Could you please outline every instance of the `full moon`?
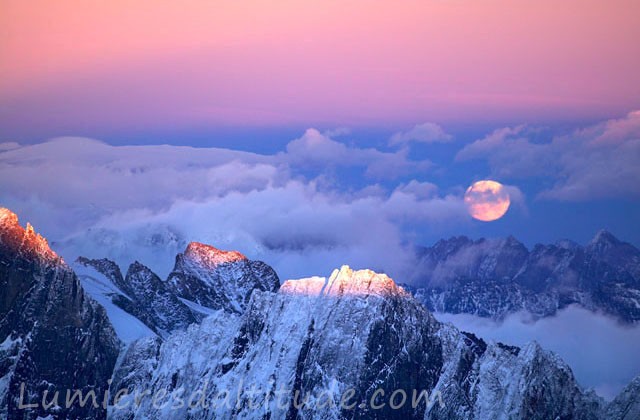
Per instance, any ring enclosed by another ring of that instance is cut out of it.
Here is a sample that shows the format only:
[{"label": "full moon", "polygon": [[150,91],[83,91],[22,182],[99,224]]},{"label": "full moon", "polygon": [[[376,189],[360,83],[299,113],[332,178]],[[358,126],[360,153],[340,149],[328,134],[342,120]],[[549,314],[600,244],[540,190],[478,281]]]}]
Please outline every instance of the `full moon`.
[{"label": "full moon", "polygon": [[510,205],[510,197],[503,185],[498,182],[490,180],[482,180],[474,183],[468,188],[464,196],[464,201],[471,216],[478,220],[488,222],[496,220],[502,217],[507,211]]}]

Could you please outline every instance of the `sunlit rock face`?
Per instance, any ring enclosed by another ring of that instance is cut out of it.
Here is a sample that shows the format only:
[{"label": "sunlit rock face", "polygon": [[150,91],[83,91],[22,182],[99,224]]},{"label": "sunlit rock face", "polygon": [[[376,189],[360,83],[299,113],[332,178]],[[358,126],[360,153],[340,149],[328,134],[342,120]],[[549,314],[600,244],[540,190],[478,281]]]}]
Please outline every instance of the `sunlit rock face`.
[{"label": "sunlit rock face", "polygon": [[[119,350],[119,342],[103,309],[84,293],[75,274],[48,246],[46,240],[36,233],[29,224],[25,230],[19,225],[17,216],[6,209],[0,209],[0,343],[0,418],[33,418],[47,415],[41,404],[42,393],[47,389],[52,396],[58,390],[63,400],[67,390],[95,391],[99,397],[105,393]],[[62,418],[105,418],[106,410],[88,403],[84,408],[75,403],[71,408],[61,407],[57,414]],[[24,382],[26,397],[35,396],[41,400],[38,408],[18,410],[21,386]]]},{"label": "sunlit rock face", "polygon": [[45,263],[54,263],[62,259],[51,250],[46,239],[36,232],[29,222],[26,225],[26,229],[20,226],[17,215],[6,208],[0,208],[0,235],[2,235],[2,246],[8,251],[27,259],[39,260]]},{"label": "sunlit rock face", "polygon": [[418,253],[419,260],[409,290],[433,312],[464,313],[497,319],[501,319],[514,312],[525,311],[536,317],[552,316],[560,309],[576,304],[586,309],[611,315],[622,321],[633,323],[640,320],[640,251],[632,245],[618,240],[609,232],[601,231],[585,247],[566,240],[546,245],[538,244],[530,250],[514,238],[472,240],[465,237],[456,237],[437,242],[434,246],[420,249]]},{"label": "sunlit rock face", "polygon": [[[110,407],[112,418],[185,418],[200,419],[273,418],[381,418],[390,419],[571,418],[594,419],[600,417],[603,404],[596,396],[582,392],[567,365],[535,344],[520,348],[485,342],[471,334],[461,333],[452,326],[438,323],[428,311],[387,276],[367,270],[356,271],[344,266],[327,278],[318,277],[286,281],[278,292],[254,290],[244,314],[238,315],[221,310],[183,332],[177,332],[162,343],[151,340],[141,340],[130,347],[115,375],[119,379],[118,387],[148,387],[152,394],[165,390],[169,393],[182,388],[188,392],[202,390],[206,384],[205,401],[220,401],[220,395],[231,392],[230,405],[221,404],[174,410],[156,407],[149,398],[138,407],[131,405],[122,410]],[[389,407],[376,409],[367,404],[377,389],[384,389],[388,395],[399,388],[411,395],[413,390],[429,392],[429,404],[423,399],[416,405],[407,404],[397,409]],[[351,389],[358,408],[349,409],[342,406],[339,398]],[[285,390],[284,404],[266,395],[268,390]],[[258,394],[236,393],[252,384],[262,388]],[[312,404],[330,390],[331,404]],[[299,406],[293,403],[297,393],[303,401],[306,394],[311,404]],[[432,398],[435,394],[442,399],[443,405]]]},{"label": "sunlit rock face", "polygon": [[321,277],[315,277],[297,280],[290,280],[285,282],[280,289],[280,293],[289,294],[307,295],[310,296],[317,295],[338,296],[367,296],[372,295],[383,296],[408,295],[403,289],[395,284],[393,280],[386,275],[376,273],[371,270],[359,270],[355,271],[347,266],[342,266],[341,269],[335,269],[328,279]]},{"label": "sunlit rock face", "polygon": [[276,291],[280,285],[279,277],[270,266],[260,261],[251,261],[237,251],[222,251],[212,246],[193,242],[189,244],[184,252],[176,257],[175,267],[167,279],[168,287],[172,289],[176,295],[202,306],[212,309],[222,309],[228,312],[242,313],[247,304],[253,290]]},{"label": "sunlit rock face", "polygon": [[218,249],[213,246],[196,242],[191,242],[187,247],[183,255],[184,260],[190,263],[211,269],[213,269],[222,264],[245,260],[248,260],[244,255],[237,251],[226,251]]}]

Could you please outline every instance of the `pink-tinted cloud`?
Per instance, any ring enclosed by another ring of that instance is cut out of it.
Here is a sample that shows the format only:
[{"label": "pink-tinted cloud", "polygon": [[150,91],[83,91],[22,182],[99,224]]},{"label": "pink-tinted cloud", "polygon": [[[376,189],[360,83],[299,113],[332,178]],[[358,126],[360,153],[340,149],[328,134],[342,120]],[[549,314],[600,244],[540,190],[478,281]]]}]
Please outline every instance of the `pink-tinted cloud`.
[{"label": "pink-tinted cloud", "polygon": [[0,151],[5,151],[15,149],[20,147],[19,143],[15,142],[4,142],[0,143]]},{"label": "pink-tinted cloud", "polygon": [[405,145],[412,142],[425,143],[447,142],[453,139],[453,137],[445,132],[438,124],[428,122],[414,126],[411,130],[404,132],[398,132],[391,137],[388,144],[392,146],[399,145]]}]

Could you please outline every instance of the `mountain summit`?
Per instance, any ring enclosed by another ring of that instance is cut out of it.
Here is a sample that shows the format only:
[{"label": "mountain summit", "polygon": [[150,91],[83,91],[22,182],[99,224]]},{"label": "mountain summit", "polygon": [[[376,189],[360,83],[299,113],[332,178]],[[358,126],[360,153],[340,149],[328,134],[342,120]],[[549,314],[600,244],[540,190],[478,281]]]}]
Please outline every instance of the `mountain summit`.
[{"label": "mountain summit", "polygon": [[209,245],[196,242],[191,242],[188,245],[183,255],[184,259],[188,260],[192,263],[208,267],[212,269],[222,264],[235,262],[248,259],[244,255],[237,251],[224,251]]},{"label": "mountain summit", "polygon": [[44,237],[37,233],[30,223],[26,223],[26,228],[22,228],[19,223],[18,216],[6,208],[0,208],[0,233],[4,247],[8,250],[27,257],[31,257],[52,262],[61,261],[61,259],[55,252],[50,249],[48,242]]},{"label": "mountain summit", "polygon": [[[214,311],[221,310],[232,313],[243,313],[253,289],[276,291],[280,284],[275,271],[263,262],[250,260],[238,251],[224,251],[207,244],[190,242],[184,252],[176,256],[174,269],[166,279],[162,279],[141,262],[136,261],[130,265],[124,277],[116,263],[107,259],[90,259],[82,257],[77,259],[75,267],[85,288],[119,320],[115,327],[123,341],[153,334],[166,338],[172,332],[185,329],[191,324],[202,321],[204,317]],[[140,329],[134,335],[126,325],[138,319],[150,330]],[[127,320],[122,314],[114,315],[122,310],[135,318]]]},{"label": "mountain summit", "polygon": [[319,277],[314,277],[297,280],[289,280],[284,283],[280,289],[280,293],[314,296],[324,295],[329,296],[364,296],[369,295],[378,296],[409,295],[403,289],[397,286],[393,280],[386,275],[376,273],[371,270],[360,270],[354,271],[350,267],[345,265],[338,269],[334,270],[329,278]]},{"label": "mountain summit", "polygon": [[177,255],[174,268],[167,278],[168,287],[172,289],[176,295],[202,306],[213,309],[222,309],[229,312],[242,313],[248,303],[250,295],[254,289],[272,291],[276,291],[280,285],[279,278],[273,269],[263,262],[250,260],[238,251],[223,251],[209,245],[193,242],[187,246],[185,252]]}]

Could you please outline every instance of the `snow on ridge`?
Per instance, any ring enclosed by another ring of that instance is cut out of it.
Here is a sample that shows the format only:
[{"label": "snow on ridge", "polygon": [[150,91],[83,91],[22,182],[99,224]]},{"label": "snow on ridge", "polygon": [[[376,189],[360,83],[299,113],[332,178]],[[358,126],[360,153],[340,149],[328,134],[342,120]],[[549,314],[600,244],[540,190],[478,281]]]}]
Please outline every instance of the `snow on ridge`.
[{"label": "snow on ridge", "polygon": [[123,292],[108,278],[93,267],[84,265],[79,263],[74,263],[73,268],[77,275],[85,292],[101,305],[103,306],[112,325],[118,337],[123,343],[127,344],[144,337],[155,337],[156,335],[151,329],[138,319],[113,303],[112,296],[118,294],[130,300],[132,299]]},{"label": "snow on ridge", "polygon": [[367,295],[386,296],[399,295],[410,296],[407,292],[396,284],[392,279],[385,274],[380,274],[368,269],[356,270],[351,269],[348,265],[344,265],[339,269],[335,269],[329,278],[321,277],[313,277],[296,280],[288,280],[280,287],[280,293],[288,294],[318,296],[322,295],[338,297],[339,296],[369,296]]},{"label": "snow on ridge", "polygon": [[312,277],[294,280],[288,280],[283,283],[279,290],[279,293],[285,294],[317,296],[321,294],[326,284],[326,277],[313,276]]}]

